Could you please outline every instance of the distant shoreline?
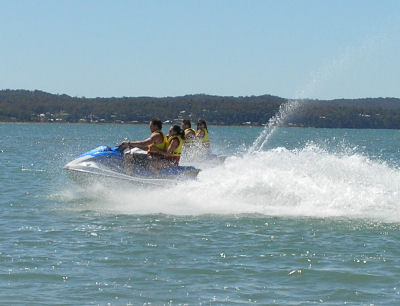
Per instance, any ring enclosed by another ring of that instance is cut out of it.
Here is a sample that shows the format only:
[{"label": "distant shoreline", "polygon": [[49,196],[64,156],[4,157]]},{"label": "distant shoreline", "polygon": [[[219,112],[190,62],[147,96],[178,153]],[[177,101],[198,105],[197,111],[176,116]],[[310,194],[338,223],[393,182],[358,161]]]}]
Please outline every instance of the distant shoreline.
[{"label": "distant shoreline", "polygon": [[[133,124],[129,123],[85,123],[63,122],[12,122],[0,121],[0,125],[3,124],[12,124],[21,125],[26,124],[26,125],[30,124],[41,125],[67,125],[86,126],[95,125],[104,126],[108,125],[121,126],[143,126],[145,127],[149,125],[142,123]],[[382,128],[357,128],[335,127],[310,127],[304,126],[306,127],[290,126],[277,126],[277,128],[296,129],[339,129],[358,130],[356,129],[363,130],[392,130],[394,129]],[[267,128],[267,126],[235,125],[221,125],[209,124],[208,127],[232,127],[251,128],[262,129]],[[163,126],[167,126],[169,124],[163,124]]]},{"label": "distant shoreline", "polygon": [[[93,123],[85,122],[87,123],[71,122],[41,122],[23,121],[19,122],[11,121],[0,121],[0,124],[33,124],[54,125],[58,125],[56,124],[65,125],[110,125],[127,126],[131,125],[132,126],[148,126],[148,124],[144,123]],[[240,125],[220,125],[210,124],[207,126],[212,127],[235,127],[254,128],[258,128],[262,129],[266,127],[264,126]],[[174,124],[179,124],[179,122],[175,122],[173,123],[163,123],[163,126],[168,126]],[[290,128],[294,128],[296,127],[291,127],[285,126],[283,127]],[[309,128],[307,127],[297,127],[300,128]]]},{"label": "distant shoreline", "polygon": [[[0,122],[17,123],[17,122],[34,123],[108,124],[135,125],[146,124],[155,116],[162,114],[160,119],[167,124],[180,122],[185,119],[191,119],[193,126],[200,118],[205,120],[209,125],[222,126],[246,126],[261,127],[266,125],[278,113],[280,106],[288,102],[288,99],[269,95],[240,97],[215,96],[205,95],[189,95],[177,97],[153,98],[149,97],[97,98],[85,98],[71,97],[67,95],[56,95],[37,90],[33,91],[21,90],[0,90]],[[394,98],[366,98],[362,99],[341,99],[325,101],[302,99],[294,109],[289,110],[284,119],[280,122],[280,126],[291,127],[368,129],[400,129],[400,99]]]}]

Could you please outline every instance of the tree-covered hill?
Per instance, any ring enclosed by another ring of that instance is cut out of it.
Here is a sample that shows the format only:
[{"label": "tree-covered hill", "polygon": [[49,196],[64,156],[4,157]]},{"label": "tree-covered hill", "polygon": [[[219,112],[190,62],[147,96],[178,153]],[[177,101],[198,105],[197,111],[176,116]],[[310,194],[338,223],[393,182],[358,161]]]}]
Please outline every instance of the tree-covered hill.
[{"label": "tree-covered hill", "polygon": [[[164,121],[178,122],[183,119],[190,119],[195,122],[201,117],[211,124],[228,125],[258,125],[265,124],[277,111],[282,103],[287,103],[287,99],[269,95],[241,97],[213,96],[207,95],[190,95],[175,97],[154,98],[150,97],[96,98],[73,97],[47,93],[42,91],[12,90],[0,90],[0,121],[51,122],[147,123],[152,117],[158,117]],[[325,101],[317,100],[307,100],[301,101],[302,107],[298,108],[285,124],[289,126],[354,128],[400,128],[400,99],[394,98],[369,98],[365,99],[346,99]]]}]

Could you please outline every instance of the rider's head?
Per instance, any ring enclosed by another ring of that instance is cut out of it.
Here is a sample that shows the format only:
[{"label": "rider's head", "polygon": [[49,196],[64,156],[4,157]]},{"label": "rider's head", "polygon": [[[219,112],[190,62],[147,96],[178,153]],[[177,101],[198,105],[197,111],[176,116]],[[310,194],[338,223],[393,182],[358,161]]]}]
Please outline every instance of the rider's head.
[{"label": "rider's head", "polygon": [[199,119],[197,125],[197,129],[203,128],[207,129],[207,125],[205,120],[201,119]]},{"label": "rider's head", "polygon": [[152,133],[153,132],[159,130],[163,129],[162,128],[162,124],[161,120],[157,118],[153,118],[150,122],[149,126]]},{"label": "rider's head", "polygon": [[175,125],[171,126],[171,127],[169,131],[169,136],[181,136],[179,137],[184,138],[184,129],[183,131],[179,125]]},{"label": "rider's head", "polygon": [[185,130],[186,129],[191,128],[191,124],[190,120],[183,120],[182,124],[182,128]]}]

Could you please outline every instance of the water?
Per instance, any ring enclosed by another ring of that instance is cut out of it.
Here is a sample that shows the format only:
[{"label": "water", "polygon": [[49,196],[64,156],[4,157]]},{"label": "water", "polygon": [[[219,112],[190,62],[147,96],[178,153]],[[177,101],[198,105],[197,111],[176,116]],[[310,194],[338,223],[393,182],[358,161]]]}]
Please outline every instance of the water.
[{"label": "water", "polygon": [[239,127],[210,127],[213,151],[230,156],[223,165],[204,165],[197,181],[184,183],[168,189],[145,191],[131,187],[94,185],[88,188],[81,188],[69,180],[62,171],[62,166],[79,154],[102,144],[117,144],[126,138],[141,138],[148,135],[148,128],[143,126],[26,124],[0,124],[0,304],[110,304],[114,305],[139,304],[321,304],[398,304],[400,300],[400,252],[398,247],[400,240],[400,167],[399,146],[400,132],[396,130],[366,130],[277,128],[264,145],[264,151],[247,152],[263,130],[259,128]]}]

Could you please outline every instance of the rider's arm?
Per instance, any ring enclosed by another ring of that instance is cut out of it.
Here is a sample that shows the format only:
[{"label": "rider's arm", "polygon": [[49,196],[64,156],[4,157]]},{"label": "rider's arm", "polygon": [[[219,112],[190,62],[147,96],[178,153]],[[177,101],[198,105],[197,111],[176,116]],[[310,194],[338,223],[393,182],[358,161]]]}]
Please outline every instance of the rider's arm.
[{"label": "rider's arm", "polygon": [[201,138],[203,138],[205,134],[204,130],[200,129],[202,130],[200,130],[196,133],[196,137]]},{"label": "rider's arm", "polygon": [[165,156],[169,156],[179,145],[179,140],[175,138],[175,139],[172,140],[169,146],[166,151],[161,150],[153,145],[151,148],[154,152],[155,151],[160,154]]},{"label": "rider's arm", "polygon": [[129,148],[142,147],[144,147],[152,144],[153,142],[151,137],[142,141],[135,141],[133,142],[129,141],[128,144]]},{"label": "rider's arm", "polygon": [[177,138],[173,138],[168,148],[167,149],[166,154],[167,156],[171,154],[179,145],[179,140]]},{"label": "rider's arm", "polygon": [[147,139],[146,139],[142,141],[128,142],[129,149],[130,148],[134,148],[136,147],[143,148],[155,143],[158,143],[160,140],[162,136],[159,134],[155,134],[157,135],[153,135]]}]

